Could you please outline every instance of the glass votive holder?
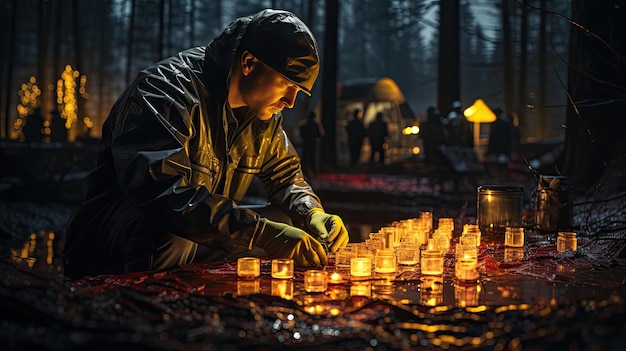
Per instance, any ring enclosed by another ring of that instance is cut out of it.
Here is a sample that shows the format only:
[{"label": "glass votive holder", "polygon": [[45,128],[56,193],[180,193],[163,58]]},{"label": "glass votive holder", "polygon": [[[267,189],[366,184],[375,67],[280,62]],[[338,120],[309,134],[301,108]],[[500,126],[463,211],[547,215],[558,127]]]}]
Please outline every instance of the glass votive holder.
[{"label": "glass votive holder", "polygon": [[282,279],[272,279],[271,282],[271,296],[277,296],[284,299],[289,300],[293,299],[294,292],[293,294],[294,287],[293,289],[294,284],[292,280]]},{"label": "glass votive holder", "polygon": [[419,255],[420,251],[419,246],[406,246],[402,245],[397,248],[396,247],[397,265],[415,265],[419,263]]},{"label": "glass votive holder", "polygon": [[254,278],[260,276],[260,258],[254,257],[240,257],[237,261],[237,274],[239,277]]},{"label": "glass votive holder", "polygon": [[577,236],[576,232],[559,231],[557,238],[557,252],[563,252],[568,250],[577,251]]},{"label": "glass votive holder", "polygon": [[449,250],[450,242],[449,238],[447,236],[443,235],[433,235],[428,241],[428,250],[430,250],[446,252]]},{"label": "glass votive holder", "polygon": [[375,266],[375,272],[380,273],[392,273],[396,272],[396,255],[393,249],[384,249],[377,251],[374,257],[375,261],[374,268]]},{"label": "glass votive holder", "polygon": [[283,258],[278,259],[272,259],[271,274],[272,278],[283,279],[289,279],[293,278],[294,272],[294,263],[293,259]]},{"label": "glass votive holder", "polygon": [[438,275],[443,274],[444,258],[443,251],[439,250],[424,250],[421,254],[421,273],[424,275]]},{"label": "glass votive holder", "polygon": [[350,265],[350,259],[357,256],[356,249],[352,246],[347,246],[335,252],[335,267],[339,269],[348,269]]},{"label": "glass votive holder", "polygon": [[350,273],[352,277],[367,277],[371,276],[372,261],[370,257],[355,257],[350,260]]},{"label": "glass votive holder", "polygon": [[455,274],[456,278],[460,281],[467,282],[473,282],[477,281],[479,277],[478,268],[478,263],[476,255],[467,254],[463,254],[458,256],[455,264]]},{"label": "glass votive holder", "polygon": [[306,292],[325,292],[327,288],[327,272],[320,270],[308,270],[304,272],[304,288]]},{"label": "glass votive holder", "polygon": [[469,232],[461,235],[459,239],[459,243],[462,245],[469,246],[473,246],[477,247],[480,246],[480,236],[475,233],[471,232]]},{"label": "glass votive holder", "polygon": [[524,228],[518,227],[506,227],[505,232],[505,238],[504,242],[505,246],[512,247],[524,247]]}]

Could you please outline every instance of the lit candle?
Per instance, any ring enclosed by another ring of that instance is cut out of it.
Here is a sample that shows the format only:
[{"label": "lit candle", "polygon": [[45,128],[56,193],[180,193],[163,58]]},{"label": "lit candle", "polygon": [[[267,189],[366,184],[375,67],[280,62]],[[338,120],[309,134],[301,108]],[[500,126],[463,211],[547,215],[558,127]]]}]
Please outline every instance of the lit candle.
[{"label": "lit candle", "polygon": [[355,257],[350,260],[350,272],[351,276],[356,277],[367,277],[371,276],[371,267],[372,265],[370,257]]},{"label": "lit candle", "polygon": [[260,276],[260,258],[252,257],[242,257],[238,258],[237,265],[237,272],[238,276],[243,277],[252,278]]},{"label": "lit candle", "polygon": [[524,228],[518,227],[506,227],[505,232],[505,246],[512,247],[524,247]]},{"label": "lit candle", "polygon": [[380,273],[392,273],[396,272],[396,257],[395,253],[393,249],[384,249],[376,251],[375,260],[375,272]]},{"label": "lit candle", "polygon": [[293,281],[291,280],[279,279],[275,279],[271,281],[271,295],[280,297],[284,299],[289,300],[293,299]]},{"label": "lit candle", "polygon": [[463,254],[462,256],[458,257],[455,266],[455,274],[457,279],[461,281],[474,281],[478,280],[479,276],[477,268],[477,257],[469,254]]},{"label": "lit candle", "polygon": [[271,277],[279,279],[289,279],[293,278],[294,270],[294,263],[293,259],[272,259],[272,266]]},{"label": "lit candle", "polygon": [[419,246],[415,245],[409,245],[405,246],[403,245],[399,246],[396,250],[397,256],[397,261],[398,265],[409,266],[416,265],[419,261]]},{"label": "lit candle", "polygon": [[574,232],[558,232],[557,243],[557,252],[562,252],[568,250],[577,251],[577,234]]},{"label": "lit candle", "polygon": [[322,292],[326,291],[327,287],[327,274],[325,271],[317,270],[308,270],[304,272],[304,287],[305,291],[310,292]]},{"label": "lit candle", "polygon": [[426,250],[422,252],[421,259],[421,273],[425,275],[436,275],[443,274],[443,266],[444,256],[442,251],[438,250]]}]

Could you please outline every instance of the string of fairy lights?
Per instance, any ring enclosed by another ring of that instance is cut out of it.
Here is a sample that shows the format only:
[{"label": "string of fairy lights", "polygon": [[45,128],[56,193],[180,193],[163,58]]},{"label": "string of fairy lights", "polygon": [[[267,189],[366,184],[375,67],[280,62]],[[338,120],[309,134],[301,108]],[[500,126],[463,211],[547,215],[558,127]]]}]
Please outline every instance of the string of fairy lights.
[{"label": "string of fairy lights", "polygon": [[[64,126],[68,131],[78,120],[78,99],[88,100],[90,96],[86,89],[87,81],[87,76],[74,69],[68,64],[64,69],[56,83],[56,105],[61,117],[65,120]],[[19,101],[16,107],[18,115],[13,124],[13,129],[11,134],[11,138],[16,139],[23,139],[22,131],[24,127],[28,122],[28,117],[41,107],[41,98],[42,92],[37,83],[37,77],[31,76],[27,82],[22,84],[18,91]],[[44,118],[42,132],[42,140],[48,140],[51,133],[51,121]],[[89,116],[83,116],[82,121],[87,129],[93,128],[93,122]]]}]

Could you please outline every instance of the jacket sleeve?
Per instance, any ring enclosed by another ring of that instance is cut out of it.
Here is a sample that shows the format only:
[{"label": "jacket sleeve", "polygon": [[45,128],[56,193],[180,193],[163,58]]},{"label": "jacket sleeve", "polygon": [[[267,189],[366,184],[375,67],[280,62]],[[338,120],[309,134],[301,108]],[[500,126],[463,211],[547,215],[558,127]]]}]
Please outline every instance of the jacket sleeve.
[{"label": "jacket sleeve", "polygon": [[281,126],[282,118],[280,116],[279,121],[273,131],[271,146],[268,150],[259,178],[263,181],[267,190],[270,201],[279,205],[283,210],[289,214],[295,225],[303,227],[307,214],[314,208],[323,208],[320,200],[311,187],[305,180],[302,172],[300,159],[295,149]]},{"label": "jacket sleeve", "polygon": [[[223,196],[211,194],[204,186],[191,184],[192,171],[188,145],[194,133],[191,113],[199,113],[193,100],[193,87],[182,85],[172,86],[169,81],[157,76],[150,75],[143,78],[117,102],[111,114],[115,116],[110,147],[118,181],[124,194],[141,212],[144,216],[166,230],[204,245],[232,252],[246,250],[259,224],[259,216],[251,210],[237,208],[233,201]],[[183,94],[170,94],[177,89],[187,91]],[[172,73],[177,79],[181,76]]]}]

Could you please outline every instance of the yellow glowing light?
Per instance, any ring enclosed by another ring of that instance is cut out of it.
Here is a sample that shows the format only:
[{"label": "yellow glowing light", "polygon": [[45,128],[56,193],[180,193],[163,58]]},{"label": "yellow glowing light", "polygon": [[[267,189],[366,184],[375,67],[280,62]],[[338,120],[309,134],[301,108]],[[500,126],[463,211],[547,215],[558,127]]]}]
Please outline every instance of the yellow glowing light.
[{"label": "yellow glowing light", "polygon": [[413,155],[417,155],[421,153],[421,148],[417,146],[414,146],[412,149],[412,153]]},{"label": "yellow glowing light", "polygon": [[418,134],[420,132],[420,128],[417,126],[412,126],[411,129],[411,134]]}]

